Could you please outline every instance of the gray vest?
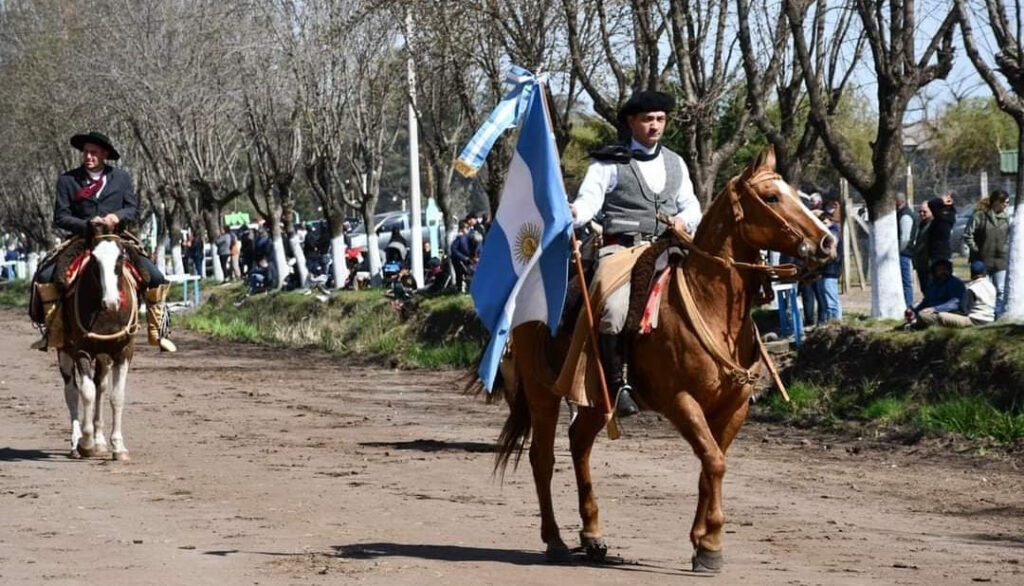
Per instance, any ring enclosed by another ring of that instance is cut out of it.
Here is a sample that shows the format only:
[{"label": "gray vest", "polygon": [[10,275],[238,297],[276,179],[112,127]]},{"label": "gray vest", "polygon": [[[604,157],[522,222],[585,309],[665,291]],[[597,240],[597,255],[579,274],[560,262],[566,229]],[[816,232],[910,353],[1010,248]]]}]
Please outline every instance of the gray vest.
[{"label": "gray vest", "polygon": [[657,216],[659,212],[672,216],[678,213],[676,197],[683,180],[683,160],[676,154],[662,146],[660,159],[665,166],[666,177],[665,184],[661,192],[654,192],[647,184],[635,160],[617,164],[617,179],[615,188],[605,195],[603,227],[605,233],[610,235],[631,234],[655,235],[658,231]]}]

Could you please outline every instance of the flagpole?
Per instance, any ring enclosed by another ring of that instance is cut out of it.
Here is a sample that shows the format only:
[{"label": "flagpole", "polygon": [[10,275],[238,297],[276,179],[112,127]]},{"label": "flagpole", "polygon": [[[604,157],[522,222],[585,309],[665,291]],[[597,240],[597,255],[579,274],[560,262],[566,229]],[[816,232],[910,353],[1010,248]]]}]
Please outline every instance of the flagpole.
[{"label": "flagpole", "polygon": [[[596,367],[601,393],[599,397],[602,411],[607,421],[607,432],[610,439],[615,440],[621,436],[614,413],[601,359],[600,349],[597,329],[582,261],[579,243],[574,230],[571,230],[571,240],[572,254],[576,268],[577,277],[581,285],[582,303],[588,326],[588,337],[590,341],[593,361]],[[550,113],[545,83],[539,83],[537,88],[542,94],[542,100],[550,129],[554,129]]]}]

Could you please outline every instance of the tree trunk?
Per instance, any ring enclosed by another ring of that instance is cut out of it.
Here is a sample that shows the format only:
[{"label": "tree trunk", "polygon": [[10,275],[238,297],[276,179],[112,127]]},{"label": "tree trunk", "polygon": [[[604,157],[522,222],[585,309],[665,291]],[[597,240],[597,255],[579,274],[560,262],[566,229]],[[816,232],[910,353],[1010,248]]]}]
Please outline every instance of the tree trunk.
[{"label": "tree trunk", "polygon": [[871,316],[875,318],[892,319],[901,319],[906,308],[903,294],[897,235],[897,219],[895,210],[891,210],[871,220],[869,237],[871,260],[870,266],[872,301]]},{"label": "tree trunk", "polygon": [[271,211],[270,218],[266,219],[270,225],[270,229],[273,246],[273,261],[276,267],[276,273],[277,277],[273,287],[278,290],[282,288],[287,273],[290,273],[290,268],[287,262],[287,258],[285,253],[281,219],[280,208]]},{"label": "tree trunk", "polygon": [[380,286],[382,283],[382,264],[380,252],[378,235],[374,229],[374,217],[372,211],[375,204],[375,198],[366,198],[374,201],[368,201],[363,205],[361,210],[367,237],[367,252],[371,286]]},{"label": "tree trunk", "polygon": [[346,246],[344,238],[342,213],[338,209],[337,217],[332,219],[331,224],[331,240],[332,268],[335,286],[334,289],[342,289],[348,281],[348,269],[346,261]]},{"label": "tree trunk", "polygon": [[31,280],[34,276],[38,267],[38,263],[40,256],[40,252],[34,250],[27,255],[26,278]]},{"label": "tree trunk", "polygon": [[224,268],[221,264],[215,241],[220,232],[217,220],[220,216],[220,211],[215,206],[202,210],[202,216],[207,232],[210,236],[209,243],[211,247],[211,252],[213,272],[213,280],[218,283],[222,283],[225,279],[224,274]]},{"label": "tree trunk", "polygon": [[172,274],[179,275],[185,274],[182,252],[182,234],[176,218],[173,218],[169,224],[169,229],[171,246],[172,264]]},{"label": "tree trunk", "polygon": [[289,238],[291,249],[296,262],[296,266],[298,274],[299,288],[304,290],[307,286],[308,280],[308,270],[303,248],[297,231],[294,231]]},{"label": "tree trunk", "polygon": [[1020,228],[1024,222],[1024,183],[1021,179],[1021,173],[1024,168],[1024,118],[1017,118],[1019,137],[1017,162],[1018,168],[1014,201],[1014,216],[1010,231],[1006,281],[1005,286],[1004,316],[1011,319],[1024,319],[1024,238],[1020,232]]}]

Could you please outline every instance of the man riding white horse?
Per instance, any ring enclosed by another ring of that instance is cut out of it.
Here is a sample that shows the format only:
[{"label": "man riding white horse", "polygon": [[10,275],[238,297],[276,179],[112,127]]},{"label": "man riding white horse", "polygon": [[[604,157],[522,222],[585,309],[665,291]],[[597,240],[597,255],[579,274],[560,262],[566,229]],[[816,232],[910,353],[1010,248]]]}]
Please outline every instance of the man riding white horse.
[{"label": "man riding white horse", "polygon": [[[86,134],[77,134],[71,137],[69,144],[82,152],[82,165],[60,175],[57,181],[54,220],[56,227],[75,236],[85,236],[98,226],[121,234],[127,223],[138,219],[138,201],[134,193],[131,179],[126,171],[107,165],[106,161],[115,161],[121,158],[108,137],[101,133],[93,131]],[[40,269],[35,276],[35,289],[45,311],[45,334],[32,347],[44,351],[50,348],[59,349],[64,346],[64,327],[60,303],[63,293],[55,282],[55,264],[52,260]],[[165,310],[165,300],[169,284],[153,262],[141,253],[137,259],[142,275],[148,275],[148,281],[139,284],[144,293],[147,306],[148,340],[150,345],[159,346],[162,351],[175,352],[177,347],[168,339],[160,336],[160,327]]]},{"label": "man riding white horse", "polygon": [[[693,234],[702,216],[700,204],[694,193],[687,165],[680,156],[660,144],[668,114],[673,110],[674,100],[670,95],[653,91],[640,91],[632,95],[619,111],[618,118],[621,129],[628,131],[629,138],[591,153],[594,161],[589,167],[571,209],[576,227],[584,225],[603,211],[603,245],[598,254],[599,260],[625,248],[652,241],[658,234],[658,214],[673,216],[677,229]],[[599,322],[601,360],[609,391],[614,393],[617,414],[622,418],[639,412],[623,373],[622,331],[627,317],[631,287],[628,281],[607,297]]]}]

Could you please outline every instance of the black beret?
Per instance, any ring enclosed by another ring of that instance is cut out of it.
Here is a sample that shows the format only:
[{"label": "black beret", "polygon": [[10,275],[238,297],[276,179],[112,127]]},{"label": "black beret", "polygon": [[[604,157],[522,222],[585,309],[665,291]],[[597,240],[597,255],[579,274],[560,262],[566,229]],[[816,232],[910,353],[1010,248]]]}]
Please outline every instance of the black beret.
[{"label": "black beret", "polygon": [[672,96],[662,92],[646,90],[635,92],[620,109],[617,117],[620,122],[624,123],[627,116],[640,113],[653,112],[662,112],[669,113],[674,109],[675,101]]}]

